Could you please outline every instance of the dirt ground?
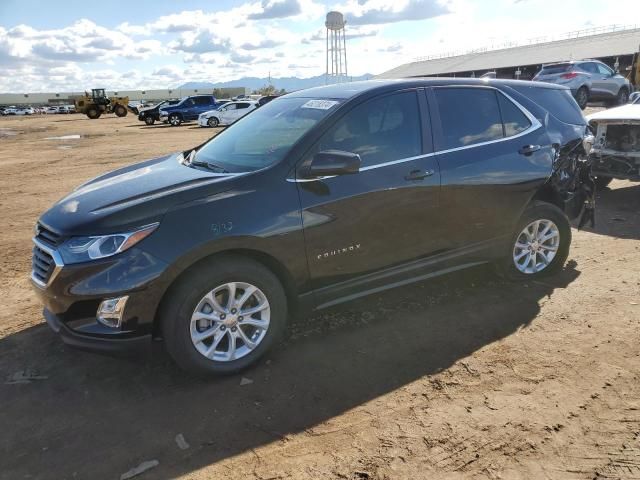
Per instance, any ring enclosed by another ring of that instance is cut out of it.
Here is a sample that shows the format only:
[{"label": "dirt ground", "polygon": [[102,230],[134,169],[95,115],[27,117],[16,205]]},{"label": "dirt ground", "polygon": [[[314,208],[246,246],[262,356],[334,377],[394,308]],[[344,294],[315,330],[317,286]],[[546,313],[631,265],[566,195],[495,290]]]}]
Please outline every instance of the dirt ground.
[{"label": "dirt ground", "polygon": [[[239,376],[202,381],[183,374],[160,350],[148,357],[122,359],[81,352],[65,347],[45,325],[28,280],[32,229],[39,214],[73,187],[94,176],[120,166],[198,144],[215,132],[192,125],[146,127],[131,116],[91,121],[79,115],[0,119],[0,372],[0,479],[114,479],[146,460],[160,462],[138,478],[339,479],[487,478],[520,479],[640,479],[640,184],[616,181],[598,196],[597,228],[576,232],[567,268],[549,280],[516,285],[504,283],[484,267],[374,296],[317,315],[293,320],[285,342],[256,367]],[[70,134],[81,138],[50,139]]]}]

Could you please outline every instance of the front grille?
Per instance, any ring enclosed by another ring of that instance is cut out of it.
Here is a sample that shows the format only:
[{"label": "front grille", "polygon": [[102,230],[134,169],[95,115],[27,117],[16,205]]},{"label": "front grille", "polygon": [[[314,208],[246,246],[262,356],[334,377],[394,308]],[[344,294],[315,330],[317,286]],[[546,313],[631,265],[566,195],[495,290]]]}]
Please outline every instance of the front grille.
[{"label": "front grille", "polygon": [[34,279],[46,285],[48,282],[56,266],[53,257],[47,252],[35,245],[33,249],[32,266],[32,275]]},{"label": "front grille", "polygon": [[37,226],[37,232],[36,239],[45,243],[52,246],[57,246],[61,243],[62,239],[61,235],[47,228],[39,223]]}]

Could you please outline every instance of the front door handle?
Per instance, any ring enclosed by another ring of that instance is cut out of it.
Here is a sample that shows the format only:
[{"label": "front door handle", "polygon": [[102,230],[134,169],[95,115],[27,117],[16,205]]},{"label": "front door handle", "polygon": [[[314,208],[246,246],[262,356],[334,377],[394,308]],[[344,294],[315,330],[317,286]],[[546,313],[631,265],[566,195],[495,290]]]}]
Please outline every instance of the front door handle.
[{"label": "front door handle", "polygon": [[427,169],[429,170],[412,170],[409,174],[405,176],[405,180],[411,181],[416,180],[422,180],[433,175],[434,175],[435,171],[433,170]]},{"label": "front door handle", "polygon": [[535,152],[539,150],[540,150],[541,146],[539,145],[526,145],[519,149],[518,153],[524,155],[530,155]]}]

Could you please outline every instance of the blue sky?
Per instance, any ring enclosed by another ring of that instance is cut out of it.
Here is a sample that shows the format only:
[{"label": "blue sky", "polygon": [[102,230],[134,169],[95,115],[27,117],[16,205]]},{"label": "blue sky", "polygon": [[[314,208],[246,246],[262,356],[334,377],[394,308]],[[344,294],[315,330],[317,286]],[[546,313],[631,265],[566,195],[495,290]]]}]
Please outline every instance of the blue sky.
[{"label": "blue sky", "polygon": [[174,87],[186,81],[227,81],[246,76],[273,77],[289,76],[310,77],[324,72],[324,17],[327,11],[336,9],[346,13],[350,74],[379,73],[422,56],[454,51],[461,51],[544,36],[551,38],[568,31],[628,22],[628,12],[637,10],[636,0],[616,0],[615,5],[593,0],[381,0],[141,0],[88,2],[84,0],[39,1],[33,0],[0,0],[0,92],[23,92],[83,90],[99,84],[113,89]]}]

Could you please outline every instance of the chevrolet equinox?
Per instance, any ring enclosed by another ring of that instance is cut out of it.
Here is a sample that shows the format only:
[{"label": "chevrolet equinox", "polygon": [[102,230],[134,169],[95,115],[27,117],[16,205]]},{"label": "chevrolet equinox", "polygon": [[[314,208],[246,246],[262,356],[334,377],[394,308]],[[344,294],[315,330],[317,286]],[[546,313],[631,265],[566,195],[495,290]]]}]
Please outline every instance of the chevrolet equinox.
[{"label": "chevrolet equinox", "polygon": [[587,158],[591,140],[583,117],[568,88],[536,82],[464,79],[410,79],[390,81],[369,81],[314,88],[285,95],[257,109],[204,144],[179,153],[134,164],[87,181],[54,205],[36,222],[31,279],[42,302],[47,323],[68,344],[86,349],[113,351],[162,339],[173,359],[186,370],[203,373],[230,373],[252,364],[271,347],[285,329],[288,311],[324,308],[373,293],[489,262],[513,279],[534,279],[562,268],[571,244],[570,219],[590,220],[593,216],[593,188]]}]

